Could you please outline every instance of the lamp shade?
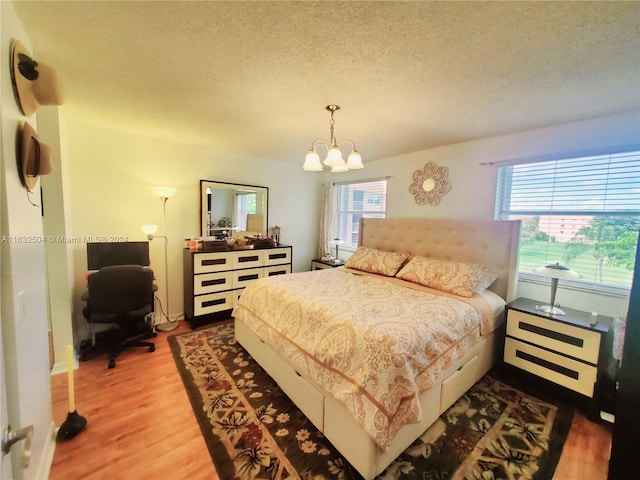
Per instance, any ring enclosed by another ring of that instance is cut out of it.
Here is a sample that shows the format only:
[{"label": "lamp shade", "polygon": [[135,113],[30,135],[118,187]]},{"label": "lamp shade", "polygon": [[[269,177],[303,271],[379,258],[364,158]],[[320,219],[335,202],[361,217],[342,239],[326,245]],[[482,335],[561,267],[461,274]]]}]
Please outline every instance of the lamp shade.
[{"label": "lamp shade", "polygon": [[141,226],[141,230],[147,235],[153,235],[156,233],[157,229],[157,225],[154,225],[151,224],[147,225],[143,225]]},{"label": "lamp shade", "polygon": [[355,150],[348,156],[348,158],[346,163],[346,167],[350,170],[356,169],[360,169],[364,168],[360,154]]},{"label": "lamp shade", "polygon": [[538,310],[553,315],[565,315],[565,312],[556,306],[555,301],[559,279],[577,279],[583,277],[579,273],[572,270],[568,267],[557,263],[552,263],[537,268],[533,270],[534,272],[551,278],[551,293],[549,305],[544,305],[539,307]]},{"label": "lamp shade", "polygon": [[307,154],[303,168],[306,171],[322,171],[323,169],[322,165],[319,158],[318,154],[312,150]]},{"label": "lamp shade", "polygon": [[155,195],[161,198],[170,198],[175,195],[176,191],[176,187],[166,186],[152,186],[151,189],[154,195]]},{"label": "lamp shade", "polygon": [[157,230],[157,225],[147,224],[149,225],[142,225],[141,228],[142,232],[147,236],[149,240],[153,240],[155,234]]},{"label": "lamp shade", "polygon": [[535,273],[543,275],[547,277],[561,279],[577,279],[582,278],[582,275],[572,270],[568,267],[557,263],[552,263],[537,268],[533,270]]},{"label": "lamp shade", "polygon": [[323,163],[328,166],[337,166],[344,165],[344,162],[341,151],[335,146],[332,146],[329,151],[326,158]]}]

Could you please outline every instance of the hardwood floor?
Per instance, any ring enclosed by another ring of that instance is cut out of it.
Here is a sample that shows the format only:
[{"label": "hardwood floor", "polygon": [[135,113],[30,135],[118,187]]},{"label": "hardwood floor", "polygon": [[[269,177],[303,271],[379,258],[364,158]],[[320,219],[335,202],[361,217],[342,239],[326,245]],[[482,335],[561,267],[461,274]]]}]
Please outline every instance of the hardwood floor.
[{"label": "hardwood floor", "polygon": [[[171,354],[166,336],[191,330],[187,322],[180,322],[180,326],[172,332],[159,332],[155,340],[156,351],[149,354],[145,348],[131,348],[122,353],[114,369],[107,369],[107,356],[99,355],[82,363],[74,375],[76,411],[87,419],[87,428],[72,439],[57,444],[49,479],[54,480],[126,479],[133,480],[151,478],[165,480],[219,479],[214,468]],[[610,427],[593,423],[577,413],[553,480],[606,480],[611,439]],[[67,373],[51,376],[54,421],[59,425],[66,419],[68,408]]]}]

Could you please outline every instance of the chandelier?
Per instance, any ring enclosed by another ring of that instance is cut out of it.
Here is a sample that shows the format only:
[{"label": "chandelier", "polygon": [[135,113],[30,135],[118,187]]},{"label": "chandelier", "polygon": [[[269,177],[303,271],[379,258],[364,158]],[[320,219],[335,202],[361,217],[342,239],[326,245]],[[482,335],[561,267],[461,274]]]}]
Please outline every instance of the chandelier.
[{"label": "chandelier", "polygon": [[[314,140],[304,162],[303,169],[307,171],[323,171],[323,164],[331,168],[331,172],[344,172],[354,169],[360,169],[364,168],[361,157],[352,141],[346,140],[337,141],[334,135],[334,113],[341,108],[337,105],[329,105],[325,108],[330,112],[331,118],[329,123],[330,127],[330,144],[320,139]],[[352,150],[345,163],[339,146],[344,143],[348,143],[352,145]],[[318,145],[323,145],[327,150],[327,156],[321,164],[317,149]]]}]

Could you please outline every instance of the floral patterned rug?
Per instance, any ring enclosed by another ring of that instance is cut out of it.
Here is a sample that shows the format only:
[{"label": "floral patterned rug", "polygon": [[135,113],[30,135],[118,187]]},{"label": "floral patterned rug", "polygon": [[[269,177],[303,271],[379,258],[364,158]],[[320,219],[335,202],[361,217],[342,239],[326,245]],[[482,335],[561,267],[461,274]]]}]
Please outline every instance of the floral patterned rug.
[{"label": "floral patterned rug", "polygon": [[[357,473],[235,340],[232,321],[224,321],[212,327],[169,337],[170,346],[213,462],[222,480],[241,479],[362,479]],[[503,479],[552,479],[574,413],[569,409],[555,406],[528,395],[498,380],[493,371],[478,382],[445,413],[379,476],[378,480],[422,479],[427,480],[462,479],[492,480]]]}]

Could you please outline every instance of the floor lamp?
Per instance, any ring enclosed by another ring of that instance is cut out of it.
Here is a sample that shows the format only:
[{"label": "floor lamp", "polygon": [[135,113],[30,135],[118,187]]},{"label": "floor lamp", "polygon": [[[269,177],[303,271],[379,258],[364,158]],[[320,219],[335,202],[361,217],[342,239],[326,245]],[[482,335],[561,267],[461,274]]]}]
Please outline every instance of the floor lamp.
[{"label": "floor lamp", "polygon": [[165,284],[166,306],[165,321],[155,326],[158,331],[170,331],[178,327],[178,321],[170,321],[169,294],[169,279],[168,256],[168,239],[166,235],[167,231],[166,210],[166,201],[176,193],[176,187],[156,186],[151,187],[152,192],[162,200],[163,204],[164,235],[155,235],[157,227],[154,225],[146,225],[142,226],[142,230],[147,236],[150,241],[157,237],[165,239],[164,249],[165,271]]}]

